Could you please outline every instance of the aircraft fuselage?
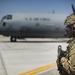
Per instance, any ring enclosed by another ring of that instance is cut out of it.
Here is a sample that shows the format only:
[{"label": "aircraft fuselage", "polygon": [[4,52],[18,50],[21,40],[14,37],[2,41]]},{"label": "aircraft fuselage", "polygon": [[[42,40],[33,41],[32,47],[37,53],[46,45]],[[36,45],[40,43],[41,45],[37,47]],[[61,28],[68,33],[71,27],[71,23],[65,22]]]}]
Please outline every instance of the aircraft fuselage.
[{"label": "aircraft fuselage", "polygon": [[5,16],[2,18],[0,26],[0,34],[7,36],[9,36],[19,38],[62,38],[66,37],[64,35],[66,30],[66,26],[64,24],[65,20],[67,16],[68,15],[64,15],[60,14],[62,15],[58,14],[41,14],[43,13],[39,14],[36,14],[32,13],[34,14],[28,13],[24,13],[26,14],[13,14]]}]

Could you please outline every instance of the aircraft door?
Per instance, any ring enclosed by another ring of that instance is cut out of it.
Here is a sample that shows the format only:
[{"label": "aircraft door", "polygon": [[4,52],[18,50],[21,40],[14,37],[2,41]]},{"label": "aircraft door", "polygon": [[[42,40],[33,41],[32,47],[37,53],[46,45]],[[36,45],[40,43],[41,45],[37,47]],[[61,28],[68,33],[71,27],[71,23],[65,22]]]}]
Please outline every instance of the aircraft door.
[{"label": "aircraft door", "polygon": [[22,28],[21,26],[20,33],[22,37],[23,37],[27,35],[27,29],[24,25]]},{"label": "aircraft door", "polygon": [[60,35],[60,37],[64,36],[62,31],[64,31],[62,29],[64,28],[60,26],[62,25],[57,24],[59,25],[56,25],[55,32],[55,36],[59,37]]},{"label": "aircraft door", "polygon": [[55,26],[55,31],[56,33],[60,31],[60,25],[59,24]]}]

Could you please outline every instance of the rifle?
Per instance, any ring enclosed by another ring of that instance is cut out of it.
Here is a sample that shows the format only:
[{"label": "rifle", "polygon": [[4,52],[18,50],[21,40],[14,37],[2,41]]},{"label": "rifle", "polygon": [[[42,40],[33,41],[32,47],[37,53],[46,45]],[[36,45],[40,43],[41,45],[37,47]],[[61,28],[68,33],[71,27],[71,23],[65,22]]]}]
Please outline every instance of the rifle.
[{"label": "rifle", "polygon": [[58,47],[58,51],[57,62],[57,66],[60,74],[62,73],[63,65],[62,67],[61,61],[60,63],[61,58],[66,56],[67,52],[62,50],[62,46],[60,44]]}]

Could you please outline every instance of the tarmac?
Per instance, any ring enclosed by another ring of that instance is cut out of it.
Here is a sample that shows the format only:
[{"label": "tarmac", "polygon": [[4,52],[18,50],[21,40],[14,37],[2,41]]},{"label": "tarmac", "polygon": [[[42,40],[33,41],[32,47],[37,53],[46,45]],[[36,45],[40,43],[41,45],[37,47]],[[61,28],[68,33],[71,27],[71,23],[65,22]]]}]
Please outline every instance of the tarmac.
[{"label": "tarmac", "polygon": [[30,39],[32,38],[21,40],[17,40],[17,42],[10,42],[10,38],[8,37],[1,37],[0,40],[0,75],[59,75],[59,74],[57,70],[56,62],[57,56],[57,49],[58,45],[62,45],[64,51],[65,49],[66,51],[67,41],[66,39],[53,39],[47,38],[49,39],[45,39],[39,38],[41,39],[34,39],[36,38]]}]

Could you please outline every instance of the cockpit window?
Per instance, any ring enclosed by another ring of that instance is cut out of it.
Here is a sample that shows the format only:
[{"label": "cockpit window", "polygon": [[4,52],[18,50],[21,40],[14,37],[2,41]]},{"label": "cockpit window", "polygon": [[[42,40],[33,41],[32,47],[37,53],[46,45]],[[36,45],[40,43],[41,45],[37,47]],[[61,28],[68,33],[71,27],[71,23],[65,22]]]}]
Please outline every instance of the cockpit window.
[{"label": "cockpit window", "polygon": [[1,21],[1,23],[4,19],[11,20],[12,19],[12,15],[6,15],[8,16],[4,16]]},{"label": "cockpit window", "polygon": [[8,17],[4,16],[1,21],[1,22]]},{"label": "cockpit window", "polygon": [[9,20],[12,19],[12,15],[7,15],[7,19]]}]

